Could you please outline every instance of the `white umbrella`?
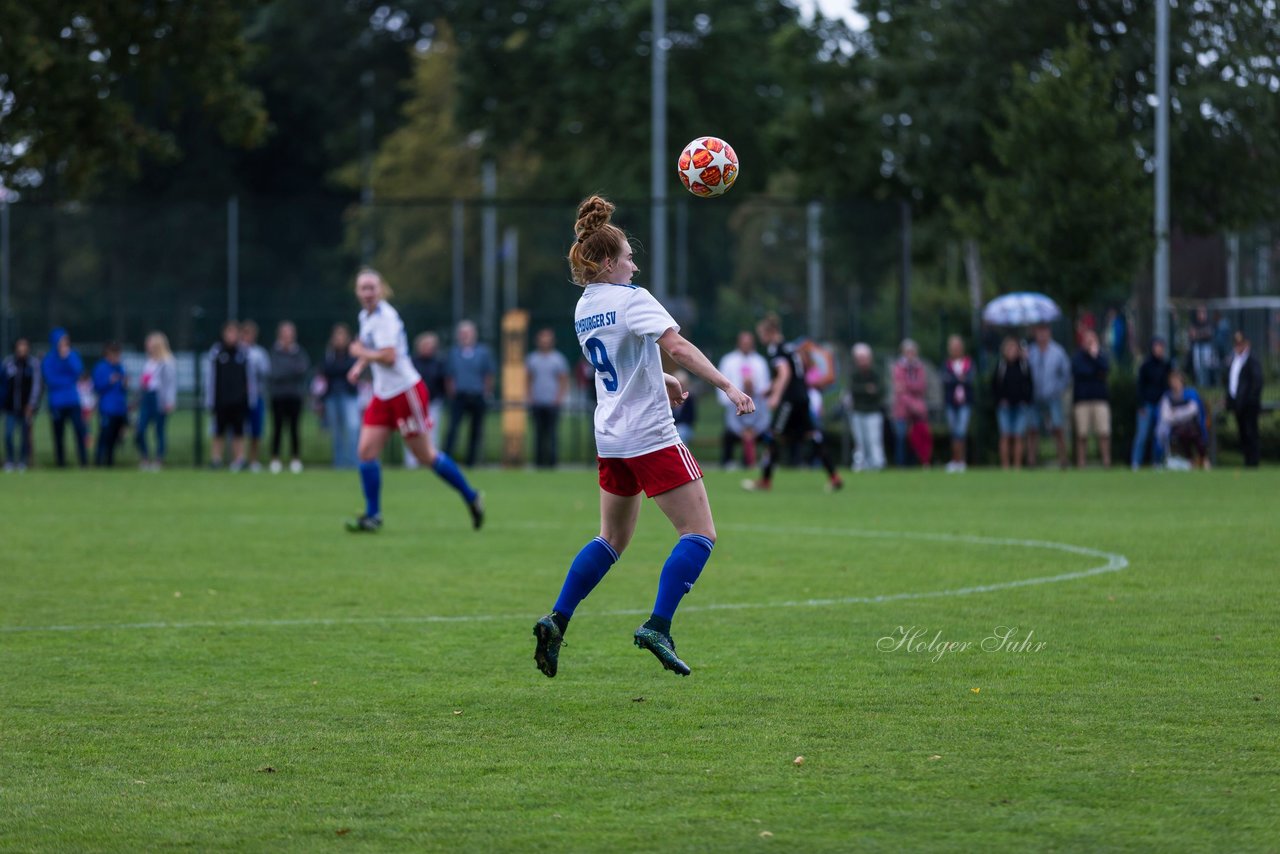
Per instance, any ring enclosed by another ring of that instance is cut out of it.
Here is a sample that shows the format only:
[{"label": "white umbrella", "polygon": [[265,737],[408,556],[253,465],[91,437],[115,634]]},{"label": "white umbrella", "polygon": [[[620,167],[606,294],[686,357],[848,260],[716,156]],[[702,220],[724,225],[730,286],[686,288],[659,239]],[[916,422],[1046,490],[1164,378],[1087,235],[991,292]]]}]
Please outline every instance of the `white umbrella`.
[{"label": "white umbrella", "polygon": [[1019,326],[1051,322],[1061,317],[1061,311],[1055,302],[1044,294],[1033,292],[1015,292],[998,297],[987,304],[983,311],[983,321],[989,324],[999,326]]}]

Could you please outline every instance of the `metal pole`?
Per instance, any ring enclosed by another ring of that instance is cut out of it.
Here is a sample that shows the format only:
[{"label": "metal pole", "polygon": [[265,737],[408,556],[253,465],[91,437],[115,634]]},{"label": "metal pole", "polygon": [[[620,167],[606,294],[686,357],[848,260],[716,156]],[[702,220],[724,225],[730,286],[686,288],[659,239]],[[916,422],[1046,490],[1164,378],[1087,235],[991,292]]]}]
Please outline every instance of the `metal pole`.
[{"label": "metal pole", "polygon": [[1154,334],[1168,341],[1169,325],[1168,315],[1170,276],[1169,231],[1169,0],[1156,0],[1156,75],[1157,79],[1156,156],[1154,291]]},{"label": "metal pole", "polygon": [[1240,259],[1240,238],[1238,232],[1230,232],[1226,239],[1227,256],[1226,263],[1226,296],[1233,299],[1239,297],[1240,273],[1239,265]]},{"label": "metal pole", "polygon": [[364,93],[364,102],[360,122],[360,137],[362,168],[361,217],[362,222],[361,253],[362,262],[366,264],[372,263],[375,250],[372,216],[374,196],[372,177],[374,118],[372,106],[374,79],[373,70],[367,70],[361,74],[361,81]]},{"label": "metal pole", "polygon": [[650,282],[653,294],[661,301],[667,297],[667,229],[666,225],[667,183],[666,123],[667,119],[667,32],[665,0],[652,0],[652,29],[651,78],[652,99],[651,108],[651,261]]},{"label": "metal pole", "polygon": [[238,245],[239,239],[239,211],[238,196],[233,195],[228,199],[227,208],[227,313],[226,318],[229,320],[238,318],[239,312],[239,258]]},{"label": "metal pole", "polygon": [[464,265],[465,237],[465,208],[462,200],[458,199],[453,201],[452,212],[452,296],[453,322],[455,326],[464,318],[464,305],[465,271]]},{"label": "metal pole", "polygon": [[904,339],[909,338],[911,330],[910,315],[910,286],[912,274],[911,263],[912,221],[912,213],[910,203],[903,199],[900,204],[901,240],[901,262],[899,338]]},{"label": "metal pole", "polygon": [[502,254],[503,258],[505,291],[504,310],[509,311],[518,308],[518,258],[519,240],[517,228],[509,226],[504,230]]},{"label": "metal pole", "polygon": [[688,262],[689,242],[688,238],[689,218],[689,209],[688,200],[682,198],[675,205],[676,230],[675,241],[675,283],[677,295],[682,298],[688,298]]},{"label": "metal pole", "polygon": [[822,279],[823,271],[821,227],[822,204],[817,201],[810,201],[807,207],[807,271],[808,335],[815,340],[820,339],[822,332],[822,318],[824,313]]},{"label": "metal pole", "polygon": [[486,159],[482,165],[482,190],[485,200],[482,215],[482,328],[481,338],[497,341],[496,309],[497,305],[497,224],[494,200],[497,190],[497,178],[496,165],[493,159]]},{"label": "metal pole", "polygon": [[0,208],[0,356],[10,353],[10,335],[12,313],[11,302],[11,254],[10,231],[10,208],[7,198],[7,190],[0,189]]}]

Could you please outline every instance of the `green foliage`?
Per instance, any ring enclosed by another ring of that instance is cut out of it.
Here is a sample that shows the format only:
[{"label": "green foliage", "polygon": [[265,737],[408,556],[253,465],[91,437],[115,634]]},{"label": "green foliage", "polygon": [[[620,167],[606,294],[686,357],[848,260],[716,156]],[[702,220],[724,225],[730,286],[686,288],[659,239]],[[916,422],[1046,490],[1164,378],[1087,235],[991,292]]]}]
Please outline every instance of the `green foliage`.
[{"label": "green foliage", "polygon": [[991,173],[979,165],[973,172],[984,188],[981,214],[975,218],[972,230],[980,235],[987,257],[1003,290],[1043,290],[1073,311],[1117,284],[1125,288],[1147,250],[1150,188],[1124,126],[1125,117],[1113,107],[1111,87],[1113,61],[1093,53],[1082,37],[1074,34],[1066,48],[1050,53],[1031,71],[1015,64],[1011,93],[1000,99],[998,120],[986,128],[997,166]]},{"label": "green foliage", "polygon": [[215,0],[205,3],[122,4],[101,0],[90,2],[43,0],[33,3],[6,3],[0,13],[0,118],[0,180],[11,186],[55,185],[54,197],[80,197],[103,179],[114,180],[116,173],[135,178],[143,155],[169,161],[181,156],[182,140],[178,128],[186,117],[198,113],[229,147],[246,147],[261,141],[267,125],[260,94],[242,78],[250,57],[242,20],[260,0]]}]

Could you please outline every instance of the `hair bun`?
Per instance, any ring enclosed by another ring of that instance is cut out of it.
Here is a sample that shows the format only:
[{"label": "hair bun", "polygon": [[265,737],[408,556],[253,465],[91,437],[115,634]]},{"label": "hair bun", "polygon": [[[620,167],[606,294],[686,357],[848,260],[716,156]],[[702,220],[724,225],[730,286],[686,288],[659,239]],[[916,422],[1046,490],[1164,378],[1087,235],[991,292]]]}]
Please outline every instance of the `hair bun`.
[{"label": "hair bun", "polygon": [[593,195],[585,200],[580,204],[574,230],[579,243],[609,223],[615,206],[599,195]]}]

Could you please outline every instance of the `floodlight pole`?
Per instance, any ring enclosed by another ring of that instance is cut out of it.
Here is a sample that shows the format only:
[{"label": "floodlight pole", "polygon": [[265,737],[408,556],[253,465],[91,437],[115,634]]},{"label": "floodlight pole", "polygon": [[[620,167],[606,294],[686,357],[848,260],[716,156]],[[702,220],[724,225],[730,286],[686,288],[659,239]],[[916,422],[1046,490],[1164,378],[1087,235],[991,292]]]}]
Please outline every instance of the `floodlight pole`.
[{"label": "floodlight pole", "polygon": [[1169,217],[1169,0],[1156,0],[1156,67],[1157,89],[1156,136],[1156,173],[1154,235],[1155,239],[1154,272],[1154,334],[1168,341],[1169,329],[1168,315],[1170,276]]},{"label": "floodlight pole", "polygon": [[481,276],[482,289],[481,332],[482,337],[497,342],[497,280],[498,242],[495,200],[497,189],[497,172],[495,160],[488,158],[482,162],[482,190],[484,201],[482,212],[482,253]]},{"label": "floodlight pole", "polygon": [[653,294],[660,300],[667,298],[667,225],[666,220],[667,188],[666,153],[667,86],[666,71],[667,32],[665,0],[653,0],[652,5],[651,102],[651,256],[649,280]]},{"label": "floodlight pole", "polygon": [[10,343],[9,336],[11,324],[11,257],[10,228],[10,207],[7,197],[8,190],[0,186],[0,358],[10,353]]},{"label": "floodlight pole", "polygon": [[815,200],[807,204],[807,269],[808,335],[816,341],[822,337],[822,320],[824,315],[823,294],[823,269],[821,223],[822,203]]}]

